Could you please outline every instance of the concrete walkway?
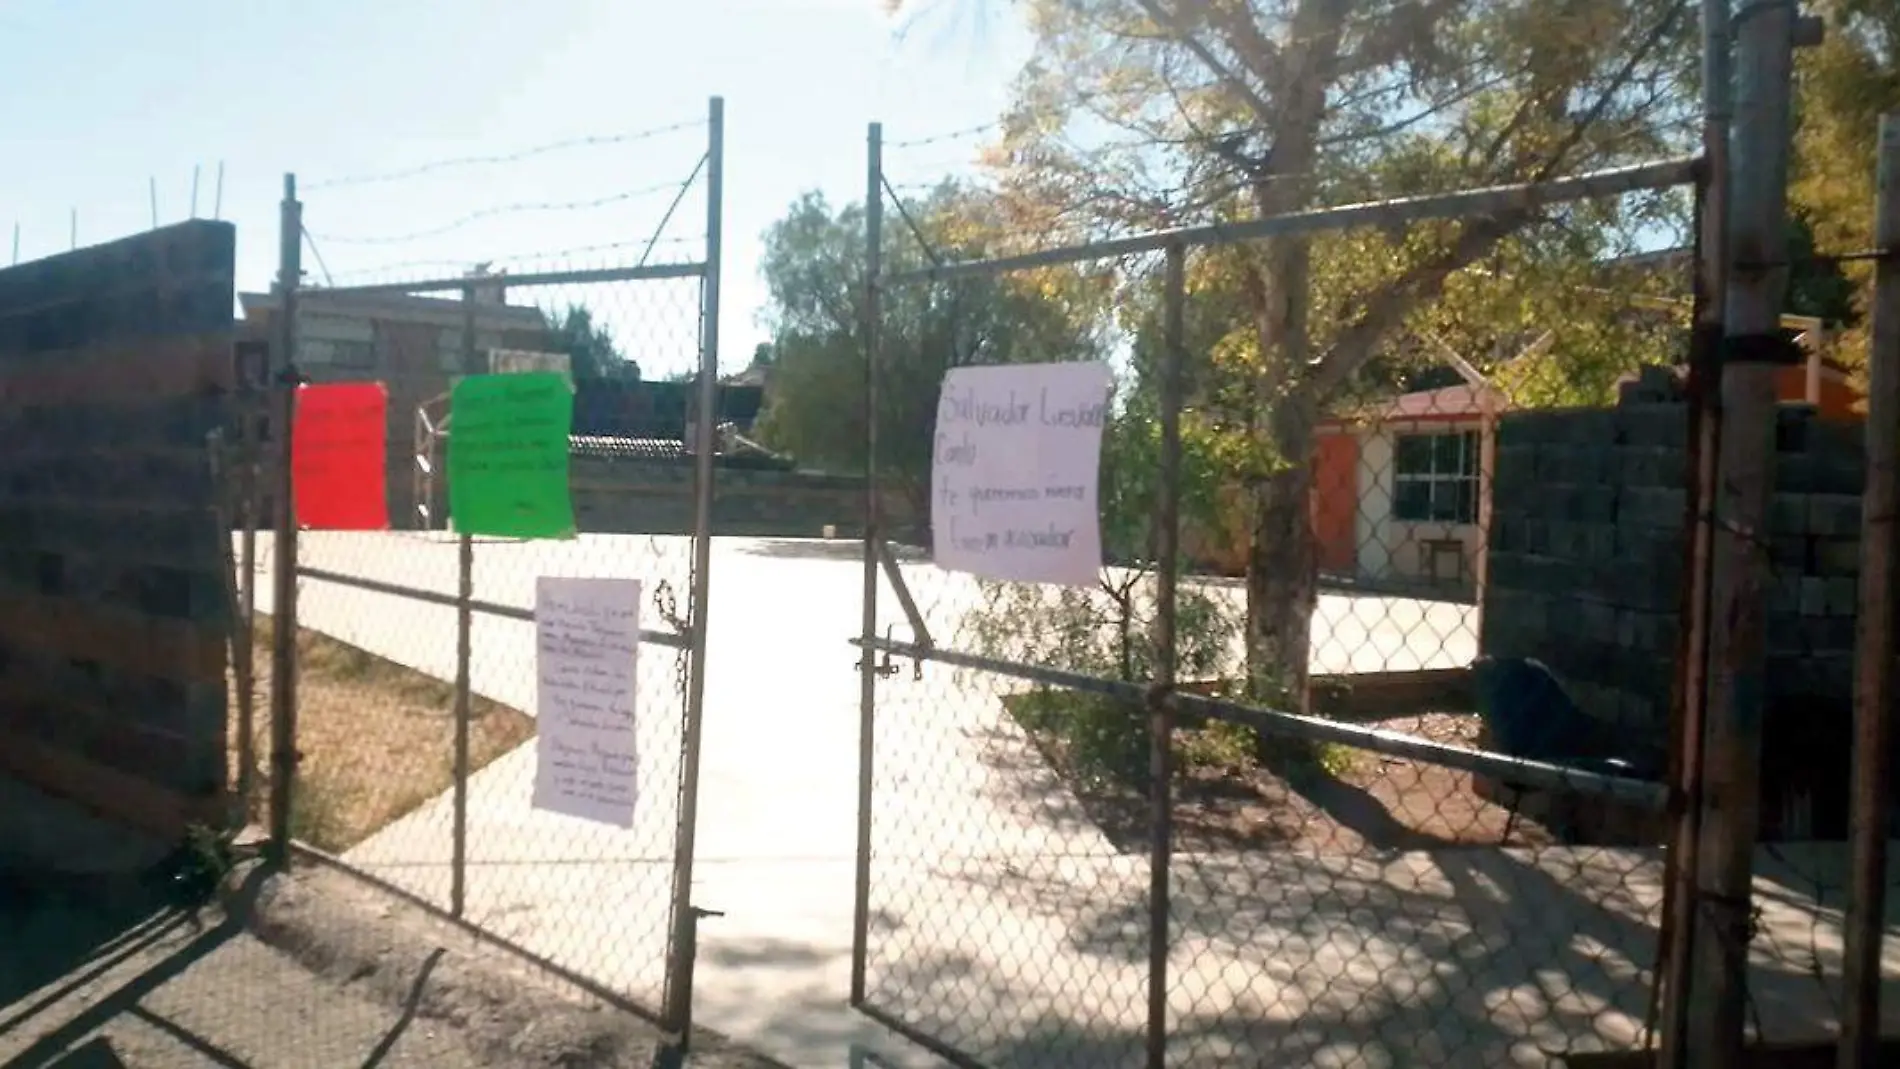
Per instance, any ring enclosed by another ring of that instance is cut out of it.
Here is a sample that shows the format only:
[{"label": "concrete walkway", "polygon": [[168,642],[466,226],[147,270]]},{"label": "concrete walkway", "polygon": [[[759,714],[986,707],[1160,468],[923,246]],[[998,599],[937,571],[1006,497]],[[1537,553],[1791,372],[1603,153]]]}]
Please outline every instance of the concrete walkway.
[{"label": "concrete walkway", "polygon": [[[1278,1051],[1287,1064],[1542,1064],[1541,1050],[1627,1045],[1636,1033],[1658,882],[1655,857],[1627,852],[1471,849],[1424,854],[1324,858],[1287,852],[1177,862],[1175,1032],[1183,1063],[1216,1063],[1241,1049]],[[880,684],[870,1001],[1001,1066],[1072,1056],[1076,1065],[1137,1064],[1144,1007],[1147,863],[1117,854],[999,708],[1005,680],[932,666],[915,682],[908,667]],[[720,539],[716,544],[695,901],[728,914],[703,926],[696,1019],[796,1065],[841,1066],[866,1049],[896,1065],[934,1062],[847,1010],[858,751],[856,650],[861,572],[853,544]],[[649,645],[640,664],[643,811],[628,832],[531,811],[532,746],[492,764],[471,782],[470,918],[650,1004],[659,993],[678,781],[681,700],[674,652]],[[1315,630],[1315,670],[1336,672],[1450,666],[1470,661],[1477,631],[1470,607],[1399,599],[1324,596]],[[592,535],[573,542],[477,545],[476,597],[527,608],[536,574],[628,576],[671,587],[683,616],[688,590],[686,540]],[[305,625],[445,678],[455,664],[452,610],[305,579],[299,603]],[[452,593],[456,548],[442,536],[322,534],[304,536],[303,565]],[[449,808],[441,798],[350,852],[350,861],[446,902]],[[478,616],[471,677],[480,694],[534,712],[531,625]],[[977,586],[919,563],[903,569],[939,643],[970,648],[963,625]],[[1781,919],[1791,946],[1826,945],[1807,920]],[[882,619],[903,619],[887,589]],[[645,626],[663,630],[648,598]]]}]

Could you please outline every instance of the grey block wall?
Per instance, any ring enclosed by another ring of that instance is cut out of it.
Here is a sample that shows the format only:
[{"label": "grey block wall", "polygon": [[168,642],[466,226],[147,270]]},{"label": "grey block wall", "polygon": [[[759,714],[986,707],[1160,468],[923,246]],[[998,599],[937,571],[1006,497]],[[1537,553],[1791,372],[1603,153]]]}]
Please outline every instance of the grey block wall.
[{"label": "grey block wall", "polygon": [[[1486,655],[1536,657],[1553,667],[1580,705],[1633,748],[1660,758],[1666,747],[1668,710],[1679,632],[1686,535],[1687,411],[1683,402],[1636,395],[1613,409],[1521,412],[1500,420],[1480,647]],[[1769,779],[1778,781],[1770,793],[1812,778],[1822,790],[1844,776],[1858,565],[1863,448],[1860,424],[1822,420],[1802,405],[1782,409],[1777,428],[1777,485],[1767,543],[1773,566],[1768,625]],[[1815,827],[1831,824],[1830,803],[1812,800]],[[1769,801],[1771,823],[1780,803]]]}]

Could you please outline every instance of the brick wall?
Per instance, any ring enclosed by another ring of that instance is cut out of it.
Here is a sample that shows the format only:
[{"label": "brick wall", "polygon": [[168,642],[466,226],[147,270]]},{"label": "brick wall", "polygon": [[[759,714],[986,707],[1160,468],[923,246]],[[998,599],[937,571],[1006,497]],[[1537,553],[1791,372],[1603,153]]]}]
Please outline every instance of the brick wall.
[{"label": "brick wall", "polygon": [[161,829],[213,813],[225,779],[229,532],[217,510],[226,502],[212,474],[208,435],[231,428],[235,229],[200,220],[0,271],[0,602],[0,768],[47,790]]},{"label": "brick wall", "polygon": [[[1665,748],[1685,560],[1686,407],[1651,391],[1633,391],[1614,409],[1520,412],[1503,417],[1499,429],[1489,563],[1480,644],[1487,656],[1533,656],[1552,666],[1584,711],[1609,724],[1634,750],[1659,758]],[[1774,575],[1770,589],[1765,821],[1774,832],[1836,834],[1844,819],[1845,746],[1849,719],[1863,449],[1858,422],[1823,419],[1803,406],[1784,406],[1777,425],[1777,484],[1769,536]]]}]

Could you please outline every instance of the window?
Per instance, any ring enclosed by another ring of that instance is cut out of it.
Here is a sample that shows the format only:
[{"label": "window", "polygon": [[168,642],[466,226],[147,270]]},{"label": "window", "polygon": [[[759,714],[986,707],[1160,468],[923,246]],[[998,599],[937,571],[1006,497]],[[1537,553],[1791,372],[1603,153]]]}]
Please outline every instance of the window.
[{"label": "window", "polygon": [[340,316],[315,314],[299,310],[298,359],[300,363],[356,369],[372,369],[377,365],[373,326],[369,321]]},{"label": "window", "polygon": [[1477,432],[1455,432],[1451,433],[1398,435],[1396,439],[1393,514],[1396,519],[1407,522],[1475,523],[1477,509],[1479,441]]},{"label": "window", "polygon": [[310,365],[323,365],[355,369],[373,369],[376,365],[376,352],[373,343],[315,339],[299,341],[298,362]]}]

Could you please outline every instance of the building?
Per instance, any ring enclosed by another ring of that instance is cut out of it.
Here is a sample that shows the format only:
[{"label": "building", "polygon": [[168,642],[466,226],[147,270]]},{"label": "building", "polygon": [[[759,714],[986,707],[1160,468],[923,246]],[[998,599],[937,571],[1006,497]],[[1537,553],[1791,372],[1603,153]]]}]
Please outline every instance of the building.
[{"label": "building", "polygon": [[[1506,398],[1467,365],[1457,368],[1464,382],[1442,388],[1409,392],[1326,420],[1317,431],[1313,515],[1320,571],[1325,574],[1362,583],[1412,586],[1421,584],[1470,593],[1480,581],[1491,502],[1485,472],[1494,471],[1495,423],[1508,407]],[[1781,403],[1809,405],[1824,419],[1857,419],[1861,397],[1844,369],[1822,358],[1817,347],[1809,347],[1810,358],[1802,365],[1782,369],[1777,378]],[[1819,330],[1817,322],[1789,315],[1785,324],[1792,330]]]},{"label": "building", "polygon": [[[507,305],[498,287],[476,294],[473,360],[463,338],[466,310],[459,295],[439,297],[381,293],[329,292],[319,288],[301,290],[298,302],[297,362],[299,371],[312,383],[379,381],[388,389],[388,495],[391,524],[398,527],[419,526],[417,465],[428,430],[423,418],[439,424],[453,380],[463,374],[490,372],[498,354],[519,364],[524,353],[545,353],[554,348],[548,320],[538,308]],[[240,293],[244,335],[273,338],[280,301],[274,293]]]},{"label": "building", "polygon": [[1505,405],[1501,394],[1487,384],[1463,384],[1407,393],[1320,425],[1316,443],[1313,517],[1320,572],[1361,581],[1413,581],[1458,588],[1472,584],[1483,541],[1481,478],[1490,422]]}]

